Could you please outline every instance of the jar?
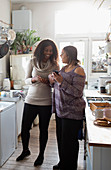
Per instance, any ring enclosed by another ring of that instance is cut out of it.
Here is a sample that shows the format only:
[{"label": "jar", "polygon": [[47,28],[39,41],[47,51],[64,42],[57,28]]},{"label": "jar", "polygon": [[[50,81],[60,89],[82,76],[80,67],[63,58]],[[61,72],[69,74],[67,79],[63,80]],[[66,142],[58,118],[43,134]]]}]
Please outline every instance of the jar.
[{"label": "jar", "polygon": [[107,80],[105,81],[106,85],[106,88],[105,86],[106,92],[107,94],[111,94],[111,81]]},{"label": "jar", "polygon": [[108,83],[106,86],[106,92],[107,94],[111,94],[111,83]]},{"label": "jar", "polygon": [[4,78],[3,83],[3,89],[6,90],[10,90],[11,86],[9,78]]},{"label": "jar", "polygon": [[20,90],[22,87],[21,80],[14,80],[14,82],[13,86],[15,90]]},{"label": "jar", "polygon": [[100,87],[100,93],[105,93],[106,91],[105,87],[101,86],[103,87]]}]

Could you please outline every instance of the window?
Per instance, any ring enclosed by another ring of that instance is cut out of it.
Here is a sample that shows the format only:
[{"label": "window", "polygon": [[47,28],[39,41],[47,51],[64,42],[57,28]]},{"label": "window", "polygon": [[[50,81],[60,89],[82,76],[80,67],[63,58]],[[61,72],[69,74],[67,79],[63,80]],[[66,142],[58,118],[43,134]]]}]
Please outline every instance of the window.
[{"label": "window", "polygon": [[90,5],[83,5],[77,6],[79,5],[73,5],[72,3],[72,8],[70,7],[69,9],[68,6],[66,10],[64,10],[56,11],[55,18],[55,34],[78,34],[76,33],[80,34],[95,33],[100,33],[107,32],[109,24],[110,19],[110,15],[109,10],[104,9],[100,9],[98,10],[89,6]]},{"label": "window", "polygon": [[[59,39],[58,43],[59,47],[59,50],[60,54],[62,50],[63,48],[64,47],[70,45],[72,45],[76,47],[78,52],[78,56],[77,57],[79,61],[80,59],[81,66],[85,69],[86,75],[87,73],[87,64],[86,60],[87,56],[87,51],[88,39],[84,38],[80,39],[82,38],[69,38],[69,41],[68,38],[65,39],[67,40]],[[64,65],[61,60],[61,56],[60,58],[60,67],[61,69]]]},{"label": "window", "polygon": [[[58,42],[59,51],[61,54],[62,48],[68,45],[73,45],[77,48],[78,52],[78,59],[80,60],[81,64],[81,65],[84,69],[86,74],[86,80],[90,79],[91,78],[98,78],[101,74],[101,73],[105,75],[106,73],[107,75],[107,54],[99,54],[99,47],[103,47],[105,44],[104,38],[97,37],[89,38],[71,38],[73,37],[65,38],[64,36],[64,39],[60,39],[59,37]],[[60,59],[60,67],[61,69],[64,65],[61,60],[61,57]]]},{"label": "window", "polygon": [[[98,10],[89,5],[89,3],[85,5],[86,4],[80,4],[76,3],[76,4],[72,3],[69,8],[68,4],[65,8],[62,8],[66,10],[60,10],[56,11],[55,16],[55,31],[56,41],[57,41],[60,53],[63,47],[69,45],[74,45],[78,50],[78,58],[81,62],[82,67],[84,67],[86,73],[87,79],[96,77],[97,78],[99,77],[101,73],[106,74],[107,74],[107,58],[106,54],[102,55],[99,55],[99,45],[100,47],[104,46],[106,32],[108,31],[110,19],[110,11],[102,8]],[[61,68],[63,66],[62,62],[60,61]]]},{"label": "window", "polygon": [[105,46],[105,42],[101,40],[99,41],[94,40],[93,42],[92,40],[92,70],[91,68],[93,74],[94,73],[107,73],[107,72],[108,60],[107,62],[108,57],[106,53],[102,54],[99,54],[99,47],[104,47]]}]

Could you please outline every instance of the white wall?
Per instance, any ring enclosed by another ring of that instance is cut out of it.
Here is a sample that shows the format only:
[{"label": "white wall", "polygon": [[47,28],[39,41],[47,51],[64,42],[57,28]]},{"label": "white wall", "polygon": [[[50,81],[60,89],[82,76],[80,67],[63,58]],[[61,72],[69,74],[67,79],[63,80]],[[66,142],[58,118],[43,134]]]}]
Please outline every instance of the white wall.
[{"label": "white wall", "polygon": [[[13,4],[12,6],[12,10],[17,10],[21,8],[23,6],[27,7],[28,10],[29,8],[32,12],[32,29],[33,29],[37,30],[38,34],[42,39],[45,38],[49,38],[54,39],[58,46],[58,42],[57,42],[60,38],[60,36],[56,37],[55,32],[55,15],[56,11],[67,10],[68,8],[72,10],[72,9],[74,10],[76,6],[79,7],[78,10],[80,13],[80,14],[82,21],[85,20],[81,17],[83,16],[81,10],[81,8],[84,8],[85,11],[85,5],[86,7],[87,3],[93,7],[94,5],[92,1],[89,2],[89,1],[86,2],[82,0],[72,0],[74,1],[69,0],[69,1],[50,2],[46,2],[30,3],[21,3]],[[76,23],[73,16],[68,18],[70,20],[76,24]],[[79,37],[85,37],[89,35],[90,34],[82,36],[80,34]],[[97,35],[92,35],[92,32],[90,36],[96,36],[97,38]],[[86,55],[88,55],[87,58],[90,58],[89,54]],[[66,27],[67,25],[67,19],[66,21]],[[66,37],[64,36],[64,34],[62,38]],[[104,35],[100,35],[103,37],[104,37]],[[97,9],[97,6],[94,7]],[[61,23],[63,22],[61,19]],[[70,37],[72,38],[72,34]],[[81,20],[77,21],[80,22],[80,21]],[[76,36],[78,36],[77,33]],[[110,22],[106,23],[107,24]],[[100,36],[99,34],[98,37]],[[84,23],[83,21],[82,23]],[[88,13],[87,14],[88,16]],[[105,20],[106,22],[106,19]]]},{"label": "white wall", "polygon": [[[38,31],[39,36],[42,38],[50,38],[54,40],[55,38],[55,12],[58,10],[63,10],[70,6],[71,5],[72,5],[76,4],[71,1],[67,1],[69,2],[43,2],[39,3],[41,2],[35,3],[27,3],[13,4],[12,8],[13,10],[20,9],[20,7],[24,5],[25,6],[32,11],[32,28]],[[72,21],[73,23],[73,20],[71,17]]]},{"label": "white wall", "polygon": [[1,20],[10,24],[10,0],[0,0],[0,20]]},{"label": "white wall", "polygon": [[[10,24],[10,0],[0,0],[0,20],[1,20],[9,24]],[[7,62],[6,62],[8,58],[8,56],[3,57],[5,58],[0,59],[0,73],[3,73],[3,78],[6,77],[6,73],[8,68],[7,67]],[[0,21],[0,26],[2,26],[1,22]],[[3,26],[5,26],[4,24]]]},{"label": "white wall", "polygon": [[[17,3],[12,5],[12,10],[20,10],[22,6],[24,6],[32,11],[32,29],[33,29],[37,30],[38,34],[42,39],[45,38],[50,38],[54,40],[56,40],[55,33],[55,15],[56,11],[67,10],[67,9],[74,10],[76,6],[77,7],[81,17],[82,18],[81,8],[83,8],[83,6],[85,11],[85,7],[85,6],[90,5],[92,7],[95,5],[91,3],[93,2],[91,0],[91,2],[83,0],[73,0],[75,1],[68,0],[70,1],[48,2],[42,2],[34,3],[36,2],[30,3]],[[68,18],[70,19],[68,20],[72,20],[70,21],[74,22],[73,16]],[[66,27],[67,25],[67,18],[66,20]],[[61,22],[62,24],[62,19]],[[79,20],[78,22],[80,22]]]}]

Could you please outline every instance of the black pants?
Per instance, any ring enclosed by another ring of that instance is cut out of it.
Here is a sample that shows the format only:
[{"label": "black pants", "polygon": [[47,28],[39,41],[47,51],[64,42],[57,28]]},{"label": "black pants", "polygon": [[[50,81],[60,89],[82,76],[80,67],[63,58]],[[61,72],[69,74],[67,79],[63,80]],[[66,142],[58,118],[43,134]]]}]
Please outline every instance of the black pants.
[{"label": "black pants", "polygon": [[76,170],[77,168],[78,154],[79,150],[78,133],[82,123],[82,120],[75,120],[63,118],[60,118],[56,116],[56,131],[57,137],[58,149],[60,161],[61,170]]},{"label": "black pants", "polygon": [[40,142],[40,154],[43,155],[44,153],[48,138],[48,128],[51,115],[51,106],[39,106],[27,104],[25,102],[24,109],[22,123],[22,128],[21,135],[23,147],[23,150],[27,150],[29,145],[30,134],[30,130],[33,122],[37,115],[39,116],[39,126],[40,134],[39,138]]}]

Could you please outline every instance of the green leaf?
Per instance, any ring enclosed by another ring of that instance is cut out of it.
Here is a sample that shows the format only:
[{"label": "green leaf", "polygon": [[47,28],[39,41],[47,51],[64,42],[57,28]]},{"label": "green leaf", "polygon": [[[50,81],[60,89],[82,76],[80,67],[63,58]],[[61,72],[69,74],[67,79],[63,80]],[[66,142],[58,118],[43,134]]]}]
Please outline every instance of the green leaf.
[{"label": "green leaf", "polygon": [[12,45],[11,44],[11,49],[16,51],[21,48],[21,47],[25,45],[25,46],[29,48],[33,46],[38,41],[40,41],[40,37],[36,36],[36,33],[38,33],[34,30],[28,30],[30,29],[27,30],[23,32],[18,32],[16,33],[16,37]]}]

